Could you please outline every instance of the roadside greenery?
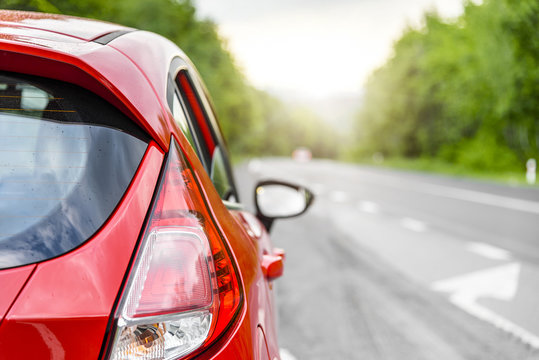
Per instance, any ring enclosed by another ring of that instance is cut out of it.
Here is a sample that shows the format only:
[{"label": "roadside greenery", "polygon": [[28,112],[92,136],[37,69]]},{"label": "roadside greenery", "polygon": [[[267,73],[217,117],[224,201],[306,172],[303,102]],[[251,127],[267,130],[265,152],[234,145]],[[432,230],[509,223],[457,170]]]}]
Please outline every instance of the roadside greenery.
[{"label": "roadside greenery", "polygon": [[251,86],[237,66],[232,56],[226,48],[226,43],[218,36],[215,24],[209,20],[197,18],[195,8],[190,0],[123,0],[119,1],[99,0],[2,0],[2,8],[67,14],[104,20],[158,33],[168,38],[180,46],[196,65],[210,92],[213,96],[214,106],[233,157],[240,158],[256,155],[290,155],[294,148],[301,146],[310,147],[314,156],[325,157],[335,157],[337,153],[333,142],[335,131],[324,123],[311,112],[291,108],[270,95]]},{"label": "roadside greenery", "polygon": [[445,20],[433,13],[426,14],[422,29],[409,28],[394,45],[394,54],[388,62],[373,73],[367,83],[364,104],[358,115],[354,135],[356,142],[352,157],[357,160],[370,158],[374,154],[388,158],[417,159],[416,163],[453,164],[463,172],[503,173],[510,172],[522,173],[527,159],[539,157],[539,2],[535,0],[484,0],[482,5],[466,2],[464,14],[455,20]]},{"label": "roadside greenery", "polygon": [[[439,159],[425,158],[412,158],[393,157],[384,159],[382,163],[376,157],[373,159],[364,159],[362,162],[363,165],[380,167],[385,167],[429,174],[441,174],[457,178],[465,178],[481,180],[486,180],[490,182],[495,182],[515,186],[528,186],[525,174],[520,168],[518,171],[512,170],[481,170],[473,169],[465,165],[447,162]],[[534,185],[539,187],[539,184]]]},{"label": "roadside greenery", "polygon": [[510,174],[522,174],[527,158],[539,158],[539,28],[539,2],[535,0],[484,0],[480,6],[469,0],[461,17],[451,20],[443,19],[434,13],[425,14],[422,28],[408,28],[394,45],[393,56],[369,78],[352,133],[346,138],[311,111],[284,103],[273,96],[250,85],[239,69],[212,21],[198,18],[191,0],[2,0],[2,8],[62,13],[105,20],[159,33],[177,43],[194,62],[213,96],[215,108],[233,156],[237,159],[260,155],[289,155],[297,146],[309,147],[315,157],[339,158],[344,149],[349,160],[362,161],[384,158],[387,165],[457,174],[476,175]]}]

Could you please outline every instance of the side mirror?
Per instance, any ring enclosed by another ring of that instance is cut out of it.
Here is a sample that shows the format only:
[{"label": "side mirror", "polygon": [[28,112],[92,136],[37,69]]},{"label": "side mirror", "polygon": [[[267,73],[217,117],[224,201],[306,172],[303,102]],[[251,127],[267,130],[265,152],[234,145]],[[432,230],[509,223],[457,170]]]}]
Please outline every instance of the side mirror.
[{"label": "side mirror", "polygon": [[258,183],[255,188],[255,203],[257,215],[268,231],[271,229],[272,224],[275,219],[289,218],[298,216],[304,213],[312,203],[314,199],[313,193],[304,187],[280,181],[272,180],[266,180]]}]

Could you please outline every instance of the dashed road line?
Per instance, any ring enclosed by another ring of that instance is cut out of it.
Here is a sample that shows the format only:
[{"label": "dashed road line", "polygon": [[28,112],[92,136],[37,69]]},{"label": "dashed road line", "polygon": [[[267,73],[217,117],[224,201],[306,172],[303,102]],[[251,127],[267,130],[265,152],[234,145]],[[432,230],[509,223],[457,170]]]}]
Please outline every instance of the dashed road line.
[{"label": "dashed road line", "polygon": [[376,214],[380,212],[380,208],[378,204],[374,202],[368,201],[360,201],[358,204],[358,208],[359,210],[367,213]]},{"label": "dashed road line", "polygon": [[339,191],[335,190],[330,193],[330,199],[334,202],[339,203],[343,203],[349,200],[349,196],[346,192],[342,191]]},{"label": "dashed road line", "polygon": [[[454,199],[460,200],[498,207],[525,212],[539,214],[539,202],[535,201],[499,195],[480,191],[458,188],[454,187],[423,182],[403,183],[401,179],[396,180],[394,176],[376,175],[379,179],[376,183],[382,184],[396,188],[402,189]],[[381,178],[385,180],[380,181]]]},{"label": "dashed road line", "polygon": [[512,258],[512,254],[508,251],[485,243],[476,242],[472,242],[466,245],[466,250],[487,258],[495,260],[509,260]]},{"label": "dashed road line", "polygon": [[427,229],[427,224],[423,222],[415,219],[409,218],[402,218],[400,222],[403,227],[409,230],[417,232],[425,232]]},{"label": "dashed road line", "polygon": [[419,183],[419,191],[445,197],[472,202],[514,210],[539,214],[539,202],[532,201],[509,197],[477,191],[424,183]]}]

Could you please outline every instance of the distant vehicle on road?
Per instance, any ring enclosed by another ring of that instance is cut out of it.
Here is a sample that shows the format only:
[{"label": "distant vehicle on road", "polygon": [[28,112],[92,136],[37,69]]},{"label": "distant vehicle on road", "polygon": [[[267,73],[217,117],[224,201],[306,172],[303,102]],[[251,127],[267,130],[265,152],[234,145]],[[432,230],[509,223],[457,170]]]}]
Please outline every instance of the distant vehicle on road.
[{"label": "distant vehicle on road", "polygon": [[271,281],[282,275],[284,251],[273,248],[268,232],[274,219],[299,215],[309,207],[313,194],[301,187],[275,181],[260,182],[256,188],[256,215],[242,210],[225,144],[204,86],[189,59],[173,43],[155,34],[92,20],[37,13],[0,11],[0,359],[279,359]]},{"label": "distant vehicle on road", "polygon": [[309,162],[312,158],[312,154],[310,150],[308,148],[304,147],[298,147],[293,151],[292,156],[293,159],[298,162]]}]

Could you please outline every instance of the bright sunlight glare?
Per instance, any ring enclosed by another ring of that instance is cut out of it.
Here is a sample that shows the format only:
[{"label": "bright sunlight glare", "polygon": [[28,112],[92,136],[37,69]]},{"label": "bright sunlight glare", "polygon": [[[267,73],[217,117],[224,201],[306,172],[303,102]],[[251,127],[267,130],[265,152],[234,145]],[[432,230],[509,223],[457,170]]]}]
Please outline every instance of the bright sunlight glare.
[{"label": "bright sunlight glare", "polygon": [[220,34],[226,39],[229,47],[241,67],[254,85],[268,91],[298,98],[319,98],[331,96],[359,94],[369,74],[383,63],[390,56],[393,43],[407,26],[420,26],[424,11],[436,11],[445,18],[457,17],[462,11],[462,0],[307,0],[233,0],[224,2],[220,0],[196,0],[201,16],[213,19],[218,25]]}]

